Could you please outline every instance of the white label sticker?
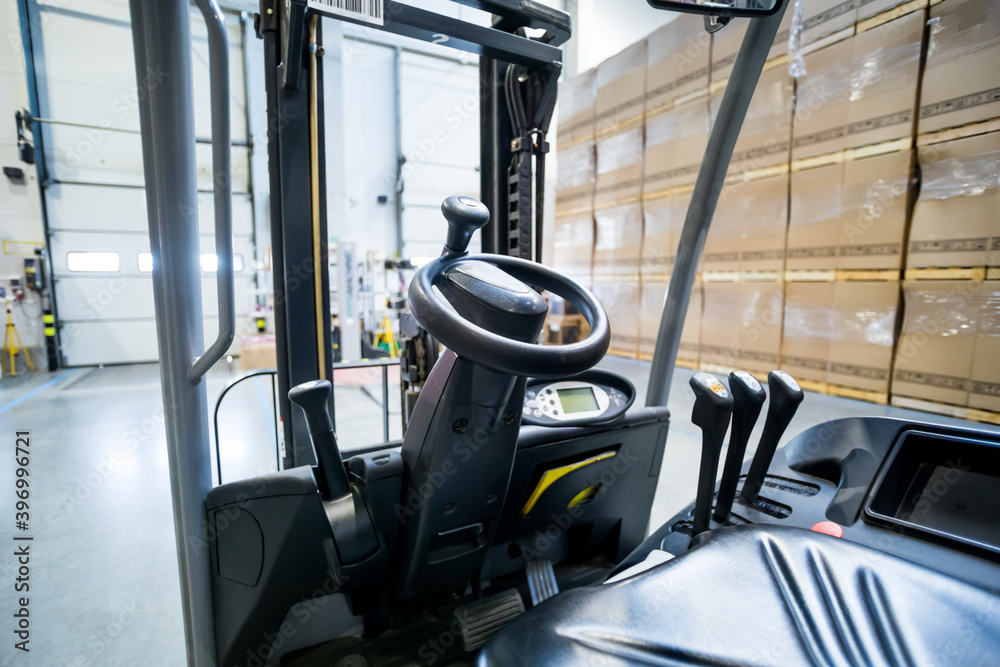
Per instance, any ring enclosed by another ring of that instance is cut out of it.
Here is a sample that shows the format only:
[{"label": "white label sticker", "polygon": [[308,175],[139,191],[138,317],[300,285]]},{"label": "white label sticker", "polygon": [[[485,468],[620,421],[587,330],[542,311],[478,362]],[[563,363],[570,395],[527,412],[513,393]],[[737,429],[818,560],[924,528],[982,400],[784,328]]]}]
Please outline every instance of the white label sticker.
[{"label": "white label sticker", "polygon": [[307,7],[318,11],[326,15],[341,16],[380,26],[384,25],[384,13],[383,0],[308,0]]}]

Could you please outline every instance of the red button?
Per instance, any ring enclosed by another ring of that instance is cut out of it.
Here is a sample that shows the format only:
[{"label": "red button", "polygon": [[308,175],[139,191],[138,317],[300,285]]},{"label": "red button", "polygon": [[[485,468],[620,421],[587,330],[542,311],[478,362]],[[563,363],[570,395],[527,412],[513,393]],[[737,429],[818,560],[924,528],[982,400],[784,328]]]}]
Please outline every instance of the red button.
[{"label": "red button", "polygon": [[839,524],[829,521],[821,521],[812,526],[811,530],[820,533],[839,538],[843,538],[843,528]]}]

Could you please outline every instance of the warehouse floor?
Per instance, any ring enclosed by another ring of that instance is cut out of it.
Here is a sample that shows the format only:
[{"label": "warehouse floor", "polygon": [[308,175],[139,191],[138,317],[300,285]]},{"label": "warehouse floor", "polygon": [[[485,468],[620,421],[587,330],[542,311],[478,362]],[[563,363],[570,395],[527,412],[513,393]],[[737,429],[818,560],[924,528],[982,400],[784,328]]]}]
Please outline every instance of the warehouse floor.
[{"label": "warehouse floor", "polygon": [[[48,666],[178,665],[185,662],[158,366],[152,364],[81,369],[4,378],[0,383],[0,421],[11,440],[15,431],[31,425],[32,635],[31,654],[19,655],[17,664]],[[220,415],[224,478],[229,480],[275,469],[270,379],[264,378],[239,385],[227,398]],[[690,422],[691,394],[686,385],[691,372],[678,369],[670,401],[673,417],[660,486],[654,503],[652,522],[656,526],[693,499],[700,448],[700,431]],[[352,385],[337,388],[338,433],[344,449],[368,445],[382,440],[380,377],[346,377]],[[784,440],[814,423],[845,416],[882,415],[955,424],[953,419],[809,393]],[[627,376],[635,383],[642,403],[649,371],[648,363],[609,358],[602,365]],[[238,372],[221,363],[208,377],[209,406],[214,409],[215,398]],[[392,437],[399,437],[398,385],[389,385]],[[12,579],[15,563],[9,550],[0,559],[4,581]],[[4,595],[0,614],[10,618],[14,596]],[[3,521],[0,537],[10,543],[11,522]],[[4,648],[0,663],[7,664],[10,646]],[[762,419],[750,448],[760,434]]]}]

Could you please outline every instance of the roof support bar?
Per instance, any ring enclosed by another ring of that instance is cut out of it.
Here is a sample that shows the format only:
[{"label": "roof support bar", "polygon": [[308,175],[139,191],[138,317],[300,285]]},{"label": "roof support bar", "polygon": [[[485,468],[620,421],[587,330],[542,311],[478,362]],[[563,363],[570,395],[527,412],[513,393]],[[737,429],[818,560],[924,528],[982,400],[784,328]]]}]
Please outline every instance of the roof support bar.
[{"label": "roof support bar", "polygon": [[687,312],[698,263],[725,179],[736,141],[741,129],[749,104],[788,3],[782,3],[782,7],[769,16],[751,19],[721,103],[700,168],[682,231],[661,318],[649,379],[646,406],[661,406],[667,404],[684,322]]},{"label": "roof support bar", "polygon": [[210,573],[209,545],[204,540],[205,515],[203,501],[211,486],[209,423],[205,381],[188,376],[192,361],[204,351],[198,223],[192,212],[198,211],[189,13],[189,3],[181,0],[130,0],[133,39],[139,95],[145,180],[151,252],[153,257],[153,285],[168,454],[188,665],[199,667],[215,665],[215,638]]}]

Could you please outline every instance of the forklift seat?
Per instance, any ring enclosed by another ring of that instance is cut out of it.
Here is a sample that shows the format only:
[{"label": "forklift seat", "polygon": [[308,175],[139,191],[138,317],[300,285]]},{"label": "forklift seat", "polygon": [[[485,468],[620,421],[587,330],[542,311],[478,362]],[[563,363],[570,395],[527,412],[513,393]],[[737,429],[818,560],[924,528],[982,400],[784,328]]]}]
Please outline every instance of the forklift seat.
[{"label": "forklift seat", "polygon": [[714,530],[695,548],[667,562],[615,583],[566,591],[533,608],[508,625],[485,646],[479,658],[480,667],[506,665],[707,665],[996,665],[1000,650],[1000,596],[991,592],[872,548],[799,528],[766,526],[742,526]]}]

